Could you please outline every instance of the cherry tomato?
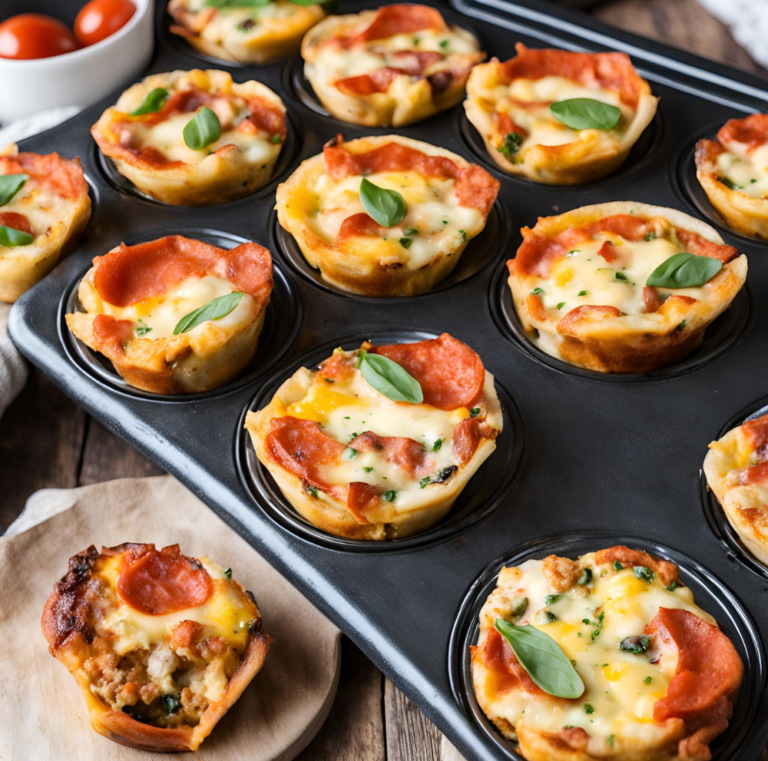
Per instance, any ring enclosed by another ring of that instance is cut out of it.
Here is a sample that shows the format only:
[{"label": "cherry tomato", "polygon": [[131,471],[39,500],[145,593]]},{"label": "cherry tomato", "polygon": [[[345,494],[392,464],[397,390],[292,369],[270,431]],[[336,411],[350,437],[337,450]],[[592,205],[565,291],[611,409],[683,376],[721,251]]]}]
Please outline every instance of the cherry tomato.
[{"label": "cherry tomato", "polygon": [[0,23],[0,57],[14,59],[36,59],[57,56],[77,49],[78,45],[72,34],[64,24],[53,18],[39,14],[28,13],[14,16]]},{"label": "cherry tomato", "polygon": [[125,25],[135,13],[137,7],[129,0],[91,0],[79,11],[74,24],[74,32],[78,42],[83,46],[89,46],[101,41],[115,33]]}]

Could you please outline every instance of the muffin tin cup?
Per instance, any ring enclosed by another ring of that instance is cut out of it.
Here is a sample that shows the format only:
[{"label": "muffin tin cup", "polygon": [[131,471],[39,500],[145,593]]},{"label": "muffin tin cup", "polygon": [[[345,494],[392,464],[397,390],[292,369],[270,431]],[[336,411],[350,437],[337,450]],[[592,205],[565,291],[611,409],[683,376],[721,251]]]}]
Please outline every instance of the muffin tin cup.
[{"label": "muffin tin cup", "polygon": [[420,332],[371,332],[331,342],[304,355],[291,366],[265,383],[260,392],[242,413],[237,429],[235,447],[238,472],[242,482],[260,508],[274,521],[301,537],[330,549],[360,553],[405,551],[452,539],[487,517],[505,500],[510,498],[522,465],[524,450],[524,430],[518,411],[508,393],[496,383],[496,388],[503,415],[503,429],[497,439],[497,448],[481,466],[458,497],[447,516],[430,528],[408,537],[380,541],[350,539],[333,535],[314,526],[296,510],[282,492],[266,468],[258,459],[249,432],[244,428],[247,412],[260,410],[267,406],[282,383],[301,367],[314,368],[340,346],[346,350],[357,349],[367,339],[375,345],[412,342],[437,338],[435,334]]},{"label": "muffin tin cup", "polygon": [[476,644],[479,633],[479,614],[486,600],[496,586],[499,572],[504,567],[515,567],[530,559],[541,559],[552,554],[575,559],[583,554],[620,544],[644,551],[679,565],[681,580],[693,593],[696,604],[715,618],[723,631],[734,644],[744,664],[744,677],[737,695],[728,729],[711,743],[712,756],[719,761],[740,761],[760,752],[760,743],[750,743],[768,688],[768,677],[764,647],[755,621],[736,595],[719,579],[690,557],[665,545],[637,537],[617,536],[605,531],[595,530],[542,538],[513,549],[504,557],[493,562],[471,585],[460,607],[450,639],[447,665],[454,698],[464,712],[498,749],[499,757],[524,761],[512,742],[504,737],[487,718],[480,707],[474,692],[471,668],[470,646]]}]

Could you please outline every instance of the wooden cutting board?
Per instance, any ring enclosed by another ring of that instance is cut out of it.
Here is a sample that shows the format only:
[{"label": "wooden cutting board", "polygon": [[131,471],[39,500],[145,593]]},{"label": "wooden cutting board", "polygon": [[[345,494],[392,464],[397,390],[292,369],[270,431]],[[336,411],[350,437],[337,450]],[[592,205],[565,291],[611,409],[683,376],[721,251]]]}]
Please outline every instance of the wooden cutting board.
[{"label": "wooden cutting board", "polygon": [[[53,759],[60,761],[153,761],[194,757],[206,761],[287,761],[294,758],[318,732],[328,714],[336,692],[340,666],[340,631],[232,530],[171,476],[119,480],[68,490],[44,490],[31,497],[23,514],[0,543],[0,760]],[[73,677],[49,653],[39,625],[43,607],[56,581],[65,574],[69,557],[91,545],[112,546],[128,541],[154,543],[159,547],[178,542],[183,553],[192,556],[205,555],[233,571],[233,576],[255,595],[268,633],[275,639],[262,670],[195,754],[157,754],[127,748],[107,740],[91,730],[81,693]]]}]

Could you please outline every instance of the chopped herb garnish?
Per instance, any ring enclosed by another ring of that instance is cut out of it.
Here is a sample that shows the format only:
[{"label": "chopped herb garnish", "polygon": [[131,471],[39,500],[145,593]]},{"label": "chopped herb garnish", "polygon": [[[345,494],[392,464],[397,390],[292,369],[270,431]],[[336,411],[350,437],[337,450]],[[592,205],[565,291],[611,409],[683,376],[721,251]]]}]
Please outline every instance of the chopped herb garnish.
[{"label": "chopped herb garnish", "polygon": [[556,603],[562,598],[562,594],[549,594],[545,596],[544,601],[546,605],[551,605]]},{"label": "chopped herb garnish", "polygon": [[608,736],[607,741],[609,745],[609,746],[613,747],[614,745],[614,735],[612,734]]},{"label": "chopped herb garnish", "polygon": [[432,447],[432,451],[435,452],[439,451],[442,445],[442,439],[437,439],[434,443]]},{"label": "chopped herb garnish", "polygon": [[624,570],[622,565],[619,561],[615,561],[614,564],[615,569],[618,571]]},{"label": "chopped herb garnish", "polygon": [[555,614],[554,614],[550,611],[545,611],[544,614],[548,621],[548,622],[552,622],[556,620],[557,620],[557,618]]},{"label": "chopped herb garnish", "polygon": [[561,302],[557,305],[557,309],[560,310],[564,306],[566,302]]},{"label": "chopped herb garnish", "polygon": [[466,242],[467,240],[467,236],[465,230],[464,231],[463,229],[458,231],[459,233],[462,237],[462,242]]},{"label": "chopped herb garnish", "polygon": [[678,331],[682,331],[684,328],[686,324],[687,320],[685,319],[683,319],[676,329]]},{"label": "chopped herb garnish", "polygon": [[418,46],[420,42],[420,38],[418,37],[414,37],[412,41],[415,46]]},{"label": "chopped herb garnish", "polygon": [[540,287],[536,287],[531,293],[531,295],[537,295],[541,293],[544,293],[544,290]]},{"label": "chopped herb garnish", "polygon": [[585,625],[590,625],[591,623],[591,621],[589,619],[585,618],[583,620],[582,618],[582,623],[587,624]]},{"label": "chopped herb garnish", "polygon": [[518,152],[524,139],[522,135],[512,131],[505,136],[503,144],[496,151],[501,152],[504,157],[511,161]]},{"label": "chopped herb garnish", "polygon": [[652,678],[650,675],[643,680],[644,684],[648,685],[651,684],[652,680]]},{"label": "chopped herb garnish", "polygon": [[231,568],[229,568],[224,571],[224,575],[227,579],[231,580],[232,576],[232,572]]},{"label": "chopped herb garnish", "polygon": [[420,480],[420,488],[422,489],[424,488],[431,483],[431,478],[428,476]]},{"label": "chopped herb garnish", "polygon": [[403,247],[407,249],[411,246],[412,242],[412,238],[408,237],[400,237],[399,242]]},{"label": "chopped herb garnish", "polygon": [[139,326],[134,330],[138,336],[143,336],[152,331],[152,328],[145,323],[140,317],[138,320]]},{"label": "chopped herb garnish", "polygon": [[578,293],[579,298],[587,295],[587,291],[585,290],[583,290]]},{"label": "chopped herb garnish", "polygon": [[586,567],[577,581],[577,585],[582,586],[589,584],[592,580],[592,570]]},{"label": "chopped herb garnish", "polygon": [[161,697],[161,702],[164,708],[168,714],[174,713],[181,708],[182,704],[178,696],[174,695],[165,695]]},{"label": "chopped herb garnish", "polygon": [[418,234],[418,230],[415,228],[411,227],[404,229],[403,234],[405,236],[412,236]]},{"label": "chopped herb garnish", "polygon": [[646,635],[642,635],[640,636],[626,637],[619,642],[617,649],[637,655],[645,653],[650,645],[650,637]]},{"label": "chopped herb garnish", "polygon": [[594,713],[594,708],[591,704],[587,703],[584,706],[584,707],[586,714],[590,715]]},{"label": "chopped herb garnish", "polygon": [[513,619],[520,618],[524,613],[528,605],[528,598],[524,597],[512,610],[511,612]]},{"label": "chopped herb garnish", "polygon": [[307,492],[311,495],[310,496],[314,498],[318,498],[318,490],[316,487],[310,486],[307,488]]},{"label": "chopped herb garnish", "polygon": [[369,466],[363,466],[363,468],[364,472],[369,473],[373,471],[373,467]]},{"label": "chopped herb garnish", "polygon": [[656,238],[657,236],[655,232],[649,232],[644,236],[644,240],[646,241],[650,241]]},{"label": "chopped herb garnish", "polygon": [[681,585],[676,581],[673,580],[667,587],[667,591],[672,592]]},{"label": "chopped herb garnish", "polygon": [[481,411],[481,409],[476,407],[469,410],[469,414],[470,418],[477,418]]},{"label": "chopped herb garnish", "polygon": [[442,40],[438,43],[441,48],[446,49],[449,44],[450,40],[449,39],[446,39]]},{"label": "chopped herb garnish", "polygon": [[591,637],[593,641],[600,635],[600,631],[599,629],[595,629],[592,633]]},{"label": "chopped herb garnish", "polygon": [[390,502],[390,503],[394,501],[396,497],[396,491],[392,490],[387,490],[383,495],[383,499],[388,502]]},{"label": "chopped herb garnish", "polygon": [[750,179],[750,184],[755,184],[757,181],[757,179]]},{"label": "chopped herb garnish", "polygon": [[334,381],[336,380],[326,377],[324,379],[326,383],[332,384],[336,382]]},{"label": "chopped herb garnish", "polygon": [[276,144],[282,143],[282,139],[280,135],[276,134],[272,135],[270,139],[271,143]]},{"label": "chopped herb garnish", "polygon": [[626,276],[622,273],[620,272],[616,272],[615,275],[615,279],[627,282],[628,280]]},{"label": "chopped herb garnish", "polygon": [[634,572],[638,579],[651,583],[655,578],[656,574],[650,569],[646,567],[640,566],[634,566]]}]

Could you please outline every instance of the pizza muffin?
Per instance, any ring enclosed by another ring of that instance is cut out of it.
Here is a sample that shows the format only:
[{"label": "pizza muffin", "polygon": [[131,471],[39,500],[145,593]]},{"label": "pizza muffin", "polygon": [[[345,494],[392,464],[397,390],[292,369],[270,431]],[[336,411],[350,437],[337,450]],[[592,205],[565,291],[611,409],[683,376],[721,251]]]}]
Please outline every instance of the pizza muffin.
[{"label": "pizza muffin", "polygon": [[467,83],[467,99],[464,104],[468,118],[481,135],[491,158],[504,170],[540,183],[570,185],[587,183],[602,178],[618,168],[655,114],[658,100],[624,53],[578,53],[552,49],[529,49],[518,42],[515,57],[503,63],[495,59],[473,69]]},{"label": "pizza muffin", "polygon": [[0,301],[13,302],[52,270],[75,247],[91,216],[91,202],[87,185],[79,159],[65,159],[55,153],[44,155],[26,152],[18,153],[17,145],[13,144],[0,153]]},{"label": "pizza muffin", "polygon": [[743,673],[741,658],[714,618],[695,604],[691,591],[680,583],[677,565],[622,545],[589,553],[575,560],[554,555],[501,570],[496,587],[481,610],[479,638],[471,656],[473,686],[480,708],[506,738],[516,742],[527,761],[583,761],[611,759],[618,761],[709,761],[709,743],[727,728]]},{"label": "pizza muffin", "polygon": [[482,231],[501,185],[485,170],[444,149],[403,137],[391,135],[343,141],[342,137],[326,145],[322,153],[305,161],[277,190],[276,205],[280,225],[293,235],[307,262],[320,271],[324,280],[346,291],[371,296],[409,296],[424,293],[453,272],[468,242]]},{"label": "pizza muffin", "polygon": [[305,74],[322,103],[332,115],[344,121],[371,127],[403,126],[417,122],[459,103],[464,96],[466,82],[471,68],[485,58],[478,41],[470,32],[457,26],[447,24],[438,10],[422,5],[396,4],[352,14],[328,17],[311,29],[303,39],[301,50],[305,63]]},{"label": "pizza muffin", "polygon": [[583,207],[558,216],[540,218],[533,229],[522,228],[523,241],[514,260],[508,261],[509,279],[515,310],[532,342],[549,355],[588,369],[608,373],[642,373],[663,368],[681,360],[701,343],[705,330],[731,303],[745,283],[747,271],[746,257],[724,242],[713,228],[679,211],[635,202],[615,202]]},{"label": "pizza muffin", "polygon": [[108,108],[90,130],[101,151],[112,160],[117,170],[144,193],[159,201],[174,205],[196,206],[228,201],[253,193],[268,182],[286,136],[285,108],[280,98],[268,88],[253,80],[235,84],[228,72],[213,70],[176,71],[150,75],[124,92],[113,107]]},{"label": "pizza muffin", "polygon": [[267,407],[245,418],[259,461],[269,471],[287,499],[307,521],[329,533],[348,538],[380,540],[408,536],[431,526],[444,517],[479,466],[491,455],[504,421],[491,374],[486,371],[480,358],[469,346],[445,333],[437,339],[375,347],[366,341],[358,351],[337,350],[315,369],[302,368],[282,384]]},{"label": "pizza muffin", "polygon": [[196,750],[262,667],[271,642],[252,594],[232,578],[232,574],[206,557],[191,558],[181,554],[178,544],[157,550],[154,544],[126,543],[100,552],[93,546],[69,559],[69,572],[56,584],[43,612],[42,627],[51,654],[75,677],[85,700],[91,725],[96,732],[123,745],[151,751]]},{"label": "pizza muffin", "polygon": [[94,258],[94,264],[79,284],[78,297],[83,310],[66,315],[66,322],[73,334],[91,349],[104,355],[130,386],[160,394],[197,393],[219,387],[236,377],[254,358],[273,284],[271,256],[267,250],[251,241],[229,250],[180,236],[169,236],[133,246],[120,245],[104,256]]},{"label": "pizza muffin", "polygon": [[728,432],[719,440],[709,444],[709,451],[704,461],[703,469],[709,487],[722,507],[730,524],[751,553],[764,564],[768,565],[768,414],[756,419],[750,420]]},{"label": "pizza muffin", "polygon": [[170,26],[173,33],[185,38],[200,53],[219,59],[247,64],[262,64],[288,54],[299,47],[302,35],[324,17],[325,13],[320,4],[295,3],[291,0],[275,0],[256,3],[246,1],[231,3],[220,3],[207,0],[171,0],[166,8],[176,24]]},{"label": "pizza muffin", "polygon": [[716,140],[701,139],[697,144],[695,154],[697,177],[711,203],[733,230],[748,236],[768,240],[768,114],[754,114],[742,119],[731,119],[718,131]]}]

